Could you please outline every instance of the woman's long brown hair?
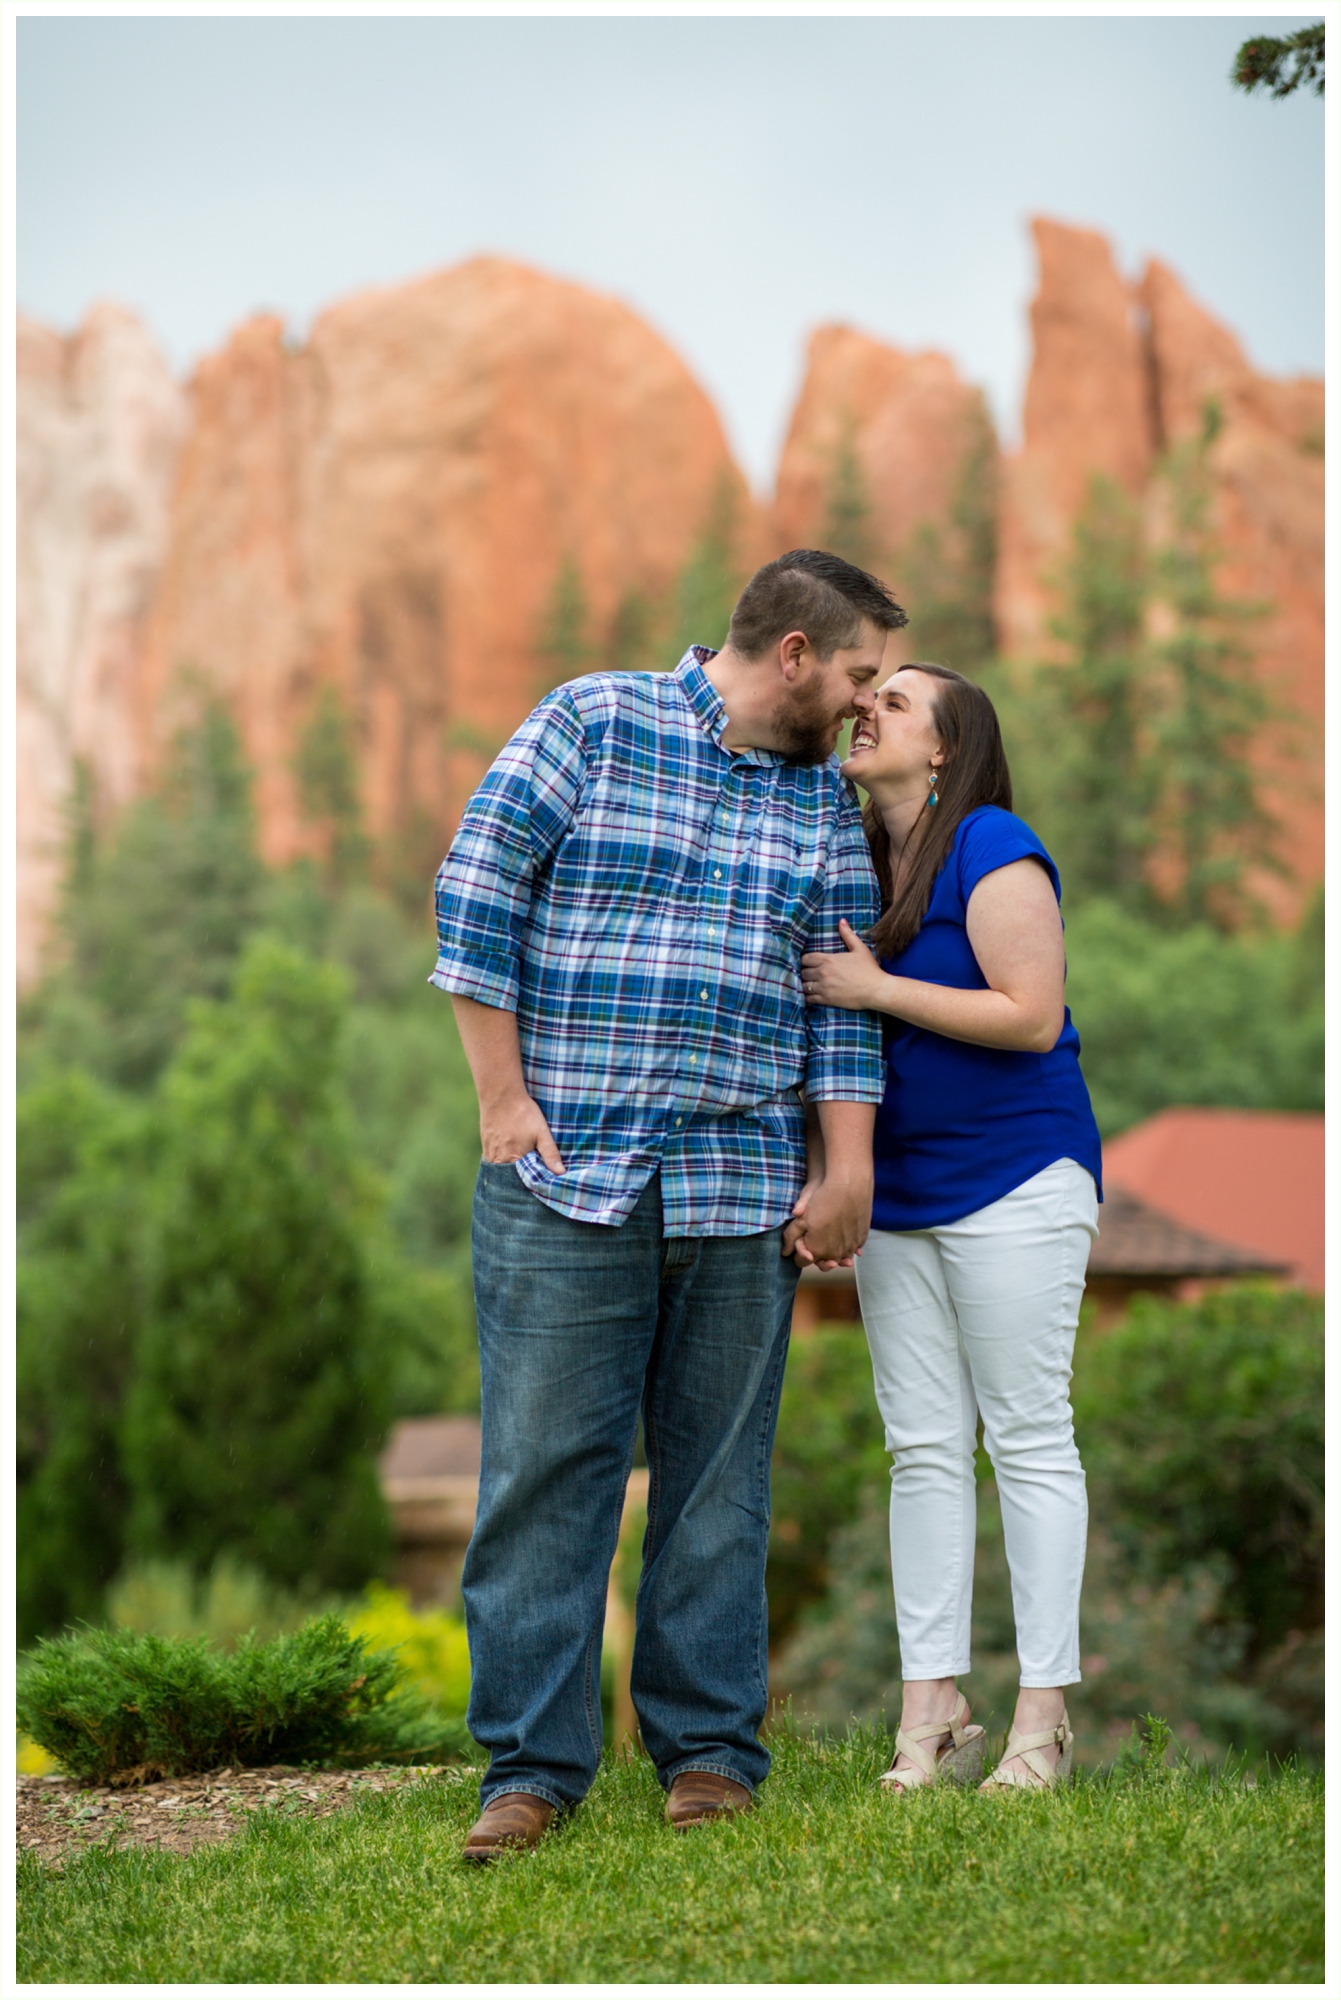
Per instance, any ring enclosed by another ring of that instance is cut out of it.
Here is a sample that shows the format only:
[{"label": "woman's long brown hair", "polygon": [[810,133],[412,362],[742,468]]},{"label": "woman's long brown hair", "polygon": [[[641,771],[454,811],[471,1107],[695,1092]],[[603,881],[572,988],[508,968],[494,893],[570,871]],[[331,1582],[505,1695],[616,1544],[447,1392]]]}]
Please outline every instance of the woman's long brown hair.
[{"label": "woman's long brown hair", "polygon": [[909,945],[921,927],[935,883],[962,819],[984,803],[1013,810],[1012,783],[995,709],[983,690],[959,673],[944,666],[917,661],[904,664],[942,683],[933,697],[932,712],[946,755],[937,781],[938,805],[924,803],[895,867],[887,830],[873,803],[868,800],[862,816],[885,908],[870,935],[871,946],[881,958],[895,957]]}]

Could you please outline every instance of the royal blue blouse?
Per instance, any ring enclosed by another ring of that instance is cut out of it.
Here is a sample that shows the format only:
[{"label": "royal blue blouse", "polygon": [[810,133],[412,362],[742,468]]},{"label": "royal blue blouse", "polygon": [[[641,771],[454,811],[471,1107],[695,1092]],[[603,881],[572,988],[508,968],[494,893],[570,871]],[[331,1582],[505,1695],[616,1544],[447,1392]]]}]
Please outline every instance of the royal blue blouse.
[{"label": "royal blue blouse", "polygon": [[[1100,1141],[1079,1061],[1080,1042],[1068,1010],[1059,1040],[1047,1053],[994,1049],[956,1040],[885,1017],[886,1090],[876,1118],[874,1228],[893,1231],[922,1229],[957,1220],[999,1199],[1059,1159],[1071,1158],[1090,1171],[1102,1198]],[[1060,903],[1059,873],[1038,838],[1022,820],[998,807],[981,806],[964,817],[936,881],[920,932],[896,958],[882,961],[884,971],[962,990],[988,986],[967,938],[966,912],[973,890],[984,876],[1020,858],[1034,857],[1046,868]]]}]

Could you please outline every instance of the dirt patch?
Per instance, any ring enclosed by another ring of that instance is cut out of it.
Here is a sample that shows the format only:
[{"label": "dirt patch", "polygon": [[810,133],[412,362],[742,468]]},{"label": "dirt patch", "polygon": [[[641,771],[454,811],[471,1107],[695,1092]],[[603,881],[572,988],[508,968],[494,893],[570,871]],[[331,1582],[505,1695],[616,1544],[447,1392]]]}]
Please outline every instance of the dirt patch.
[{"label": "dirt patch", "polygon": [[72,1777],[19,1775],[17,1779],[17,1846],[56,1866],[95,1845],[119,1849],[146,1847],[184,1855],[202,1846],[227,1842],[255,1813],[268,1812],[287,1818],[321,1819],[357,1803],[358,1799],[427,1781],[453,1785],[473,1784],[479,1773],[468,1767],[385,1767],[354,1771],[307,1771],[283,1766],[242,1770],[226,1769],[132,1788],[88,1787]]}]

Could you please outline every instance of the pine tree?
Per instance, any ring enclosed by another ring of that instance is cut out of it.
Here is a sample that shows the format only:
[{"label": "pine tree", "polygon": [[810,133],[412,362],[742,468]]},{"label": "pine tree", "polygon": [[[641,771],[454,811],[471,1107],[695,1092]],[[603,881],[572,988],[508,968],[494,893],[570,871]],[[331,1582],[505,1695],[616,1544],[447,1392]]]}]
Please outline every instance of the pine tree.
[{"label": "pine tree", "polygon": [[364,830],[357,755],[351,722],[335,689],[327,684],[322,689],[297,745],[293,761],[303,816],[323,832],[328,885],[337,892],[366,875],[372,846]]},{"label": "pine tree", "polygon": [[122,1444],[130,1500],[128,1542],[133,1555],[183,1560],[202,1573],[224,1551],[283,1582],[353,1589],[377,1572],[387,1552],[387,1526],[373,1459],[386,1430],[385,1379],[371,1348],[368,1290],[362,1245],[359,1179],[336,1088],[344,987],[340,975],[261,935],[249,942],[229,1001],[194,1006],[189,1031],[162,1084],[162,1145],[151,1291],[137,1339]]},{"label": "pine tree", "polygon": [[591,672],[595,661],[588,630],[589,616],[587,601],[577,563],[571,555],[565,555],[558,568],[544,622],[536,647],[538,665],[535,687],[537,699],[569,681]]},{"label": "pine tree", "polygon": [[121,1566],[128,1497],[118,1444],[135,1334],[142,1314],[145,1283],[145,1193],[154,1155],[153,1112],[115,1096],[78,1071],[68,1071],[18,1098],[19,1257],[17,1277],[17,1615],[21,1642],[100,1612],[103,1592]]},{"label": "pine tree", "polygon": [[1161,781],[1157,813],[1161,843],[1171,848],[1179,876],[1173,905],[1181,919],[1232,928],[1254,912],[1244,877],[1252,866],[1284,871],[1275,849],[1276,823],[1263,805],[1249,753],[1275,715],[1264,691],[1252,675],[1252,652],[1240,635],[1265,607],[1232,602],[1221,595],[1214,577],[1219,558],[1212,522],[1212,489],[1208,453],[1220,424],[1218,408],[1208,402],[1201,436],[1174,449],[1165,461],[1161,477],[1168,508],[1168,527],[1155,560],[1155,589],[1171,620],[1171,632],[1153,648],[1155,669],[1164,679],[1164,702],[1155,730]]},{"label": "pine tree", "polygon": [[739,528],[738,490],[729,473],[722,472],[713,490],[700,533],[692,546],[672,593],[668,637],[664,650],[664,665],[673,668],[690,645],[699,644],[720,648],[724,643],[735,603],[743,583],[737,552]]},{"label": "pine tree", "polygon": [[180,1034],[184,1008],[189,996],[221,997],[228,990],[238,952],[260,913],[265,877],[257,850],[250,778],[236,729],[222,705],[207,700],[195,722],[178,732],[155,790],[128,809],[108,833],[99,831],[97,803],[85,774],[76,789],[61,917],[61,961],[23,1011],[27,1041],[40,1035],[51,1058],[93,1068],[116,1083],[138,1090],[151,1084]]},{"label": "pine tree", "polygon": [[1247,94],[1266,88],[1274,99],[1283,99],[1310,82],[1316,96],[1323,96],[1325,84],[1325,23],[1318,22],[1283,37],[1257,36],[1246,41],[1238,48],[1230,80]]},{"label": "pine tree", "polygon": [[1040,766],[1035,782],[1039,817],[1056,854],[1070,900],[1106,896],[1134,912],[1150,908],[1146,866],[1156,835],[1153,816],[1158,796],[1159,772],[1151,753],[1154,696],[1144,631],[1151,582],[1139,510],[1115,482],[1096,476],[1077,522],[1065,582],[1066,609],[1053,628],[1068,650],[1065,662],[1040,671],[1034,684],[1042,703],[1034,750]]},{"label": "pine tree", "polygon": [[993,607],[997,536],[997,443],[990,421],[983,410],[959,465],[946,524],[929,521],[919,524],[893,568],[910,611],[909,638],[917,657],[948,665],[976,679],[995,662],[996,640]]},{"label": "pine tree", "polygon": [[849,418],[840,434],[831,465],[820,534],[820,546],[864,570],[871,571],[876,567],[877,553],[868,485],[856,448],[855,425]]}]

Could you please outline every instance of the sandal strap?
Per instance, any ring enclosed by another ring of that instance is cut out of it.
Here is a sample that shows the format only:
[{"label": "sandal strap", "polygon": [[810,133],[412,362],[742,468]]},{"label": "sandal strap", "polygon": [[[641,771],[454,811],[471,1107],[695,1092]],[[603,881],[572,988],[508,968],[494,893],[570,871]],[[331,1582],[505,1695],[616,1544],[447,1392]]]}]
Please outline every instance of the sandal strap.
[{"label": "sandal strap", "polygon": [[[938,1737],[944,1734],[944,1725],[921,1725],[909,1732],[898,1730],[895,1739],[895,1752],[904,1754],[923,1775],[924,1780],[933,1779],[936,1767],[934,1756],[923,1748],[923,1740],[930,1736]],[[894,1773],[896,1780],[906,1774]]]},{"label": "sandal strap", "polygon": [[[928,1740],[940,1738],[949,1733],[956,1750],[966,1740],[970,1712],[966,1699],[959,1693],[955,1712],[949,1720],[916,1725],[907,1731],[900,1729],[895,1736],[896,1757],[901,1751],[930,1780],[934,1779],[938,1760],[921,1746]],[[895,1779],[900,1779],[906,1774],[898,1773]]]},{"label": "sandal strap", "polygon": [[1057,1770],[1041,1753],[1045,1747],[1056,1745],[1064,1752],[1072,1739],[1069,1721],[1064,1711],[1062,1722],[1050,1730],[1020,1734],[1012,1727],[994,1779],[999,1783],[1027,1787],[1027,1781],[1017,1774],[1001,1771],[1000,1766],[1017,1757],[1046,1788],[1056,1784]]},{"label": "sandal strap", "polygon": [[1015,1755],[1037,1750],[1055,1744],[1064,1746],[1068,1730],[1065,1722],[1051,1729],[1022,1735],[1012,1729],[1003,1756],[1003,1760]]}]

